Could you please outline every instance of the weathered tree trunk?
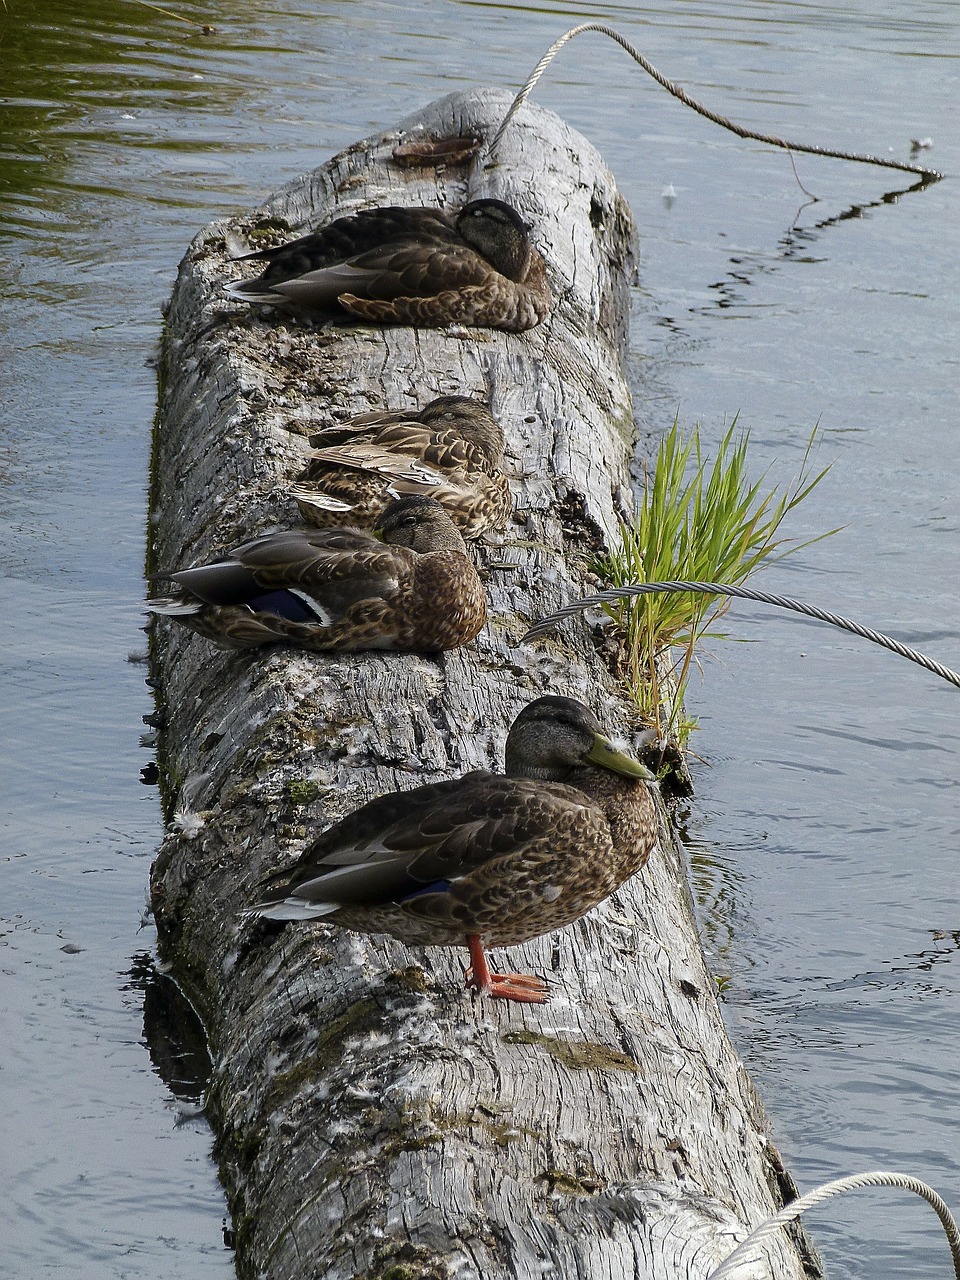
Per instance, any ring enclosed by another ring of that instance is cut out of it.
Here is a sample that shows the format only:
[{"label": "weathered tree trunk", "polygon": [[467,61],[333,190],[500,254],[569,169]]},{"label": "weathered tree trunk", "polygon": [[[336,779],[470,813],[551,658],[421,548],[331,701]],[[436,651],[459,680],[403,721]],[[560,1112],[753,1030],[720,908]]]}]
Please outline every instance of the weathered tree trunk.
[{"label": "weathered tree trunk", "polygon": [[[420,407],[437,393],[486,393],[505,428],[518,508],[501,546],[479,549],[488,568],[492,620],[474,646],[438,658],[372,654],[325,658],[285,649],[229,655],[175,625],[158,622],[153,650],[166,713],[161,765],[171,826],[153,870],[153,900],[162,953],[203,1014],[215,1065],[208,1109],[235,1221],[240,1275],[270,1277],[619,1277],[704,1278],[747,1228],[778,1206],[784,1178],[749,1080],[727,1041],[697,940],[682,858],[670,838],[636,879],[575,927],[510,952],[510,966],[553,976],[556,995],[547,1007],[473,1000],[464,992],[462,957],[309,923],[275,931],[238,915],[264,873],[290,861],[313,832],[376,794],[480,767],[501,767],[504,733],[519,707],[544,691],[576,696],[597,708],[611,732],[625,731],[629,713],[583,627],[570,627],[556,641],[521,650],[516,643],[527,622],[582,592],[585,561],[613,529],[625,486],[633,420],[622,368],[633,246],[632,218],[595,150],[550,113],[527,107],[507,137],[496,169],[474,162],[444,171],[400,167],[391,159],[398,137],[471,133],[489,138],[510,103],[507,95],[485,90],[444,98],[387,135],[359,143],[272,198],[252,220],[283,219],[294,232],[363,205],[395,203],[455,205],[484,194],[507,198],[529,218],[549,265],[557,303],[547,323],[523,335],[267,323],[224,301],[221,283],[232,277],[224,223],[201,232],[184,261],[167,321],[154,472],[153,564],[193,563],[263,529],[296,520],[285,486],[302,466],[307,431],[372,407]],[[786,1242],[753,1275],[809,1275]]]}]

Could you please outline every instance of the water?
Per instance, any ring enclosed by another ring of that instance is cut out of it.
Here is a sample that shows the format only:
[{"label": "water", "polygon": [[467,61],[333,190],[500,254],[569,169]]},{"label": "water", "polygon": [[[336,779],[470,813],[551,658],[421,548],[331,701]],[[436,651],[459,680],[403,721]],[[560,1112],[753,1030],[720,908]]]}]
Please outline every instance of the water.
[{"label": "water", "polygon": [[[187,241],[208,219],[239,209],[345,145],[452,89],[475,83],[517,84],[560,31],[589,16],[610,22],[689,91],[746,124],[799,139],[908,157],[910,138],[933,137],[932,164],[956,174],[959,10],[949,3],[765,4],[756,0],[558,7],[428,0],[416,9],[379,0],[169,7],[217,30],[212,35],[137,3],[7,3],[4,10],[0,230],[9,270],[1,323],[0,422],[3,785],[0,962],[4,1014],[0,1275],[79,1278],[231,1275],[233,1261],[220,1236],[224,1207],[196,1103],[204,1066],[195,1042],[167,1041],[166,986],[150,966],[153,931],[143,916],[148,869],[161,832],[156,793],[140,784],[142,715],[152,710],[137,654],[145,498],[159,311]],[[960,224],[955,180],[886,202],[911,181],[892,172],[798,157],[801,181],[821,199],[808,205],[785,156],[732,138],[671,100],[607,40],[592,34],[566,48],[536,94],[599,145],[637,215],[645,254],[632,336],[638,421],[651,439],[678,413],[715,441],[735,414],[752,431],[755,465],[785,479],[820,421],[819,463],[834,466],[791,530],[802,536],[844,523],[844,531],[769,572],[763,584],[872,622],[957,667],[960,609],[955,595]],[[862,1168],[893,1167],[924,1177],[960,1206],[956,1148],[960,918],[954,866],[959,833],[956,690],[853,637],[739,604],[728,629],[754,643],[719,648],[689,703],[699,717],[697,791],[687,819],[706,947],[724,986],[729,1026],[771,1112],[774,1136],[802,1187]],[[835,1279],[946,1274],[946,1252],[930,1209],[898,1193],[875,1190],[818,1210],[812,1224]]]}]

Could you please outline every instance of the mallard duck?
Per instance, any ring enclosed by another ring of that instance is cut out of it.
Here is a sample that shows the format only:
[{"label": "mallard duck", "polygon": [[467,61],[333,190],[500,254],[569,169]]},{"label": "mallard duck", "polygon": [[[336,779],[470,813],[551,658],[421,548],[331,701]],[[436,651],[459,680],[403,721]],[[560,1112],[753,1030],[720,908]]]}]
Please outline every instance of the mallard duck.
[{"label": "mallard duck", "polygon": [[551,294],[542,257],[529,244],[529,227],[511,206],[495,198],[467,202],[456,215],[436,208],[387,206],[363,211],[337,219],[313,233],[283,245],[243,255],[242,259],[267,262],[261,276],[227,285],[227,292],[245,301],[271,304],[295,311],[318,312],[343,311],[375,322],[434,327],[456,324],[482,326],[518,332],[539,324],[550,310]]},{"label": "mallard duck", "polygon": [[291,490],[306,521],[319,525],[355,524],[365,526],[374,521],[394,494],[423,493],[440,501],[465,538],[477,538],[488,528],[502,526],[512,507],[512,494],[501,468],[504,449],[504,433],[485,405],[468,397],[452,395],[435,398],[418,413],[389,411],[362,415],[344,424],[322,430],[311,437],[312,459]]},{"label": "mallard duck", "polygon": [[657,809],[649,787],[654,777],[643,764],[616,748],[602,732],[596,717],[580,701],[548,695],[529,703],[514,720],[506,741],[505,775],[483,771],[382,796],[360,807],[319,836],[289,871],[278,873],[248,913],[278,920],[327,919],[354,931],[387,933],[411,945],[467,946],[470,957],[467,986],[480,992],[521,1002],[542,1003],[548,998],[545,982],[533,976],[490,972],[485,948],[515,945],[570,924],[608,896],[645,863],[658,838]]},{"label": "mallard duck", "polygon": [[209,564],[164,575],[183,590],[173,598],[147,600],[150,611],[173,618],[226,648],[243,648],[285,642],[316,651],[347,651],[371,649],[429,652],[464,646],[478,634],[487,616],[484,590],[460,534],[440,504],[429,497],[407,497],[390,503],[377,522],[374,534],[356,529],[300,529],[266,534],[234,547],[228,557]]}]

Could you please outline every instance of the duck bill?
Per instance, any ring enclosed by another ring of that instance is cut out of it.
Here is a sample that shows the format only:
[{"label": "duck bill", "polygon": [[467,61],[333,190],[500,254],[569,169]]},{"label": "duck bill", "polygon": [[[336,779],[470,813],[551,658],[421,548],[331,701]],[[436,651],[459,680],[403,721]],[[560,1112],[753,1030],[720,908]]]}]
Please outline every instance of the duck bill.
[{"label": "duck bill", "polygon": [[583,757],[584,761],[628,777],[654,781],[656,776],[637,759],[620,750],[607,738],[597,733],[590,751]]}]

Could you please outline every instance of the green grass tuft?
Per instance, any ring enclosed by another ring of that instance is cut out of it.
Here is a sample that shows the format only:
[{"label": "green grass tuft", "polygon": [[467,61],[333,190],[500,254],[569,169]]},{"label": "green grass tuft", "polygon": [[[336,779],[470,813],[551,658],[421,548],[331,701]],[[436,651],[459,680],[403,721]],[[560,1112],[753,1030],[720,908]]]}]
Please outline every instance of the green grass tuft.
[{"label": "green grass tuft", "polygon": [[[622,524],[622,547],[596,561],[594,569],[609,587],[670,580],[695,580],[740,585],[756,570],[831,535],[836,529],[799,542],[779,536],[783,521],[823,479],[830,467],[813,474],[810,463],[817,430],[812,431],[798,474],[784,486],[765,489],[765,477],[750,483],[747,467],[749,432],[736,433],[735,420],[720,442],[712,464],[704,458],[697,428],[685,439],[676,421],[660,443],[654,470],[645,474],[643,493],[632,524]],[[727,638],[712,629],[730,606],[730,598],[700,594],[651,593],[602,606],[621,628],[625,685],[643,716],[664,735],[674,734],[683,746],[696,723],[683,715],[683,698],[701,640]]]}]

